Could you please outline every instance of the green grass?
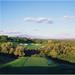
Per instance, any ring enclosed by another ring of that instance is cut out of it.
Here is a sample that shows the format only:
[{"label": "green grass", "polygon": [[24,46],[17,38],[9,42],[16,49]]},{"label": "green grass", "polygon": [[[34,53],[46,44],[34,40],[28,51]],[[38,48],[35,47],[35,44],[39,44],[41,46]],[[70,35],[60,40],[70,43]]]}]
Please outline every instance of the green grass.
[{"label": "green grass", "polygon": [[27,67],[32,66],[39,66],[46,67],[44,66],[48,67],[51,67],[58,66],[58,65],[52,62],[51,62],[49,66],[48,64],[48,59],[47,59],[43,57],[20,57],[20,58],[8,63],[1,66],[0,67],[10,67],[8,66],[15,67],[25,67],[29,66]]},{"label": "green grass", "polygon": [[40,57],[29,57],[29,58],[25,64],[23,65],[26,66],[48,66],[48,60],[46,58]]},{"label": "green grass", "polygon": [[69,55],[71,56],[66,55],[68,56],[60,55],[58,58],[69,62],[74,63],[75,63],[75,55]]},{"label": "green grass", "polygon": [[[12,73],[13,74],[13,73],[18,73],[19,74],[19,73],[24,73],[25,74],[25,73],[29,73],[30,75],[31,73],[75,73],[74,69],[73,68],[71,69],[67,67],[64,67],[64,66],[62,67],[61,66],[59,66],[59,64],[56,64],[56,63],[52,62],[52,60],[50,61],[50,64],[48,65],[48,60],[45,58],[44,57],[21,57],[11,62],[9,62],[9,63],[5,64],[0,67],[0,73]],[[64,67],[64,68],[63,67]]]},{"label": "green grass", "polygon": [[0,67],[5,67],[9,66],[14,67],[23,67],[25,62],[26,62],[27,58],[28,57],[22,57],[20,58],[15,60],[5,64]]},{"label": "green grass", "polygon": [[33,49],[37,49],[41,47],[41,45],[40,44],[36,45],[34,44],[30,44],[26,46],[26,48],[32,50]]},{"label": "green grass", "polygon": [[14,60],[16,59],[14,57],[10,57],[10,56],[4,54],[0,54],[0,65],[10,62]]},{"label": "green grass", "polygon": [[48,66],[48,60],[46,58],[38,57],[22,57],[18,59],[16,59],[16,60],[3,65],[3,67],[7,66],[18,67],[31,66]]}]

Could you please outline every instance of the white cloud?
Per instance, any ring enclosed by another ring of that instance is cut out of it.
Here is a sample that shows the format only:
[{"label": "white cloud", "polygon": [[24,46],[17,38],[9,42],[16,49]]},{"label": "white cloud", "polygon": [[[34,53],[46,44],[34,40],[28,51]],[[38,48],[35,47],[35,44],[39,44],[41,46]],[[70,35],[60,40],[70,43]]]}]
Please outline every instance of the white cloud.
[{"label": "white cloud", "polygon": [[45,18],[39,17],[41,18],[36,18],[36,22],[39,23],[41,23],[47,21],[47,19]]},{"label": "white cloud", "polygon": [[40,17],[34,18],[36,17],[28,17],[24,18],[24,21],[30,22],[41,23],[47,23],[52,24],[53,22],[50,18]]},{"label": "white cloud", "polygon": [[67,20],[71,20],[75,17],[73,16],[64,16],[64,19]]},{"label": "white cloud", "polygon": [[34,18],[30,17],[26,17],[25,19],[24,17],[24,21],[34,21]]}]

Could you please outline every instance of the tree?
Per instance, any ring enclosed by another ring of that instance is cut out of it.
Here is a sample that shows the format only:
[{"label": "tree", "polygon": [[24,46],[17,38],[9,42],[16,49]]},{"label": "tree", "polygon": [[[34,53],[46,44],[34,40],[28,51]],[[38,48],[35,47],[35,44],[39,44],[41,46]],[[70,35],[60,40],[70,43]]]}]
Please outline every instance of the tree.
[{"label": "tree", "polygon": [[48,55],[49,56],[51,56],[55,58],[56,56],[57,58],[57,53],[55,49],[54,49],[50,51]]},{"label": "tree", "polygon": [[6,43],[2,43],[1,46],[1,53],[8,53],[8,51],[6,47]]},{"label": "tree", "polygon": [[14,49],[12,48],[10,48],[9,54],[14,54]]},{"label": "tree", "polygon": [[45,57],[45,54],[42,50],[39,55],[41,57]]},{"label": "tree", "polygon": [[24,47],[19,45],[18,45],[15,50],[14,55],[19,56],[24,56],[25,55],[24,51]]},{"label": "tree", "polygon": [[0,35],[0,42],[7,42],[8,36],[2,35]]}]

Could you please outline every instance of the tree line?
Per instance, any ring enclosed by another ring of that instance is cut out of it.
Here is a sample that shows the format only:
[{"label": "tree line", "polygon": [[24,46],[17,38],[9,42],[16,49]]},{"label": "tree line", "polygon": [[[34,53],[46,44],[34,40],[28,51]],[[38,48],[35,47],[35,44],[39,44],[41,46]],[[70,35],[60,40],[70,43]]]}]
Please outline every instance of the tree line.
[{"label": "tree line", "polygon": [[[19,57],[26,56],[30,54],[32,56],[37,56],[44,57],[48,56],[49,58],[49,56],[53,58],[56,58],[66,60],[71,62],[75,62],[75,40],[48,40],[50,39],[46,40],[32,39],[21,38],[15,37],[1,36],[0,37],[0,53],[3,53],[13,55]],[[41,44],[41,47],[37,49],[36,48],[32,50],[28,50],[25,45],[20,45],[20,43],[36,43]],[[12,39],[13,37],[13,40],[8,40],[11,39]]]}]

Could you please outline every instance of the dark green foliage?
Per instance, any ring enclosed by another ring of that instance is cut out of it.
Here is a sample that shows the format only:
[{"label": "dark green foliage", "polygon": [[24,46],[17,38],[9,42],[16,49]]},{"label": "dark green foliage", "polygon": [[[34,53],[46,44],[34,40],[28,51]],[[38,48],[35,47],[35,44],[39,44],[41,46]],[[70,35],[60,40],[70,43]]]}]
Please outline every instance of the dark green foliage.
[{"label": "dark green foliage", "polygon": [[0,42],[7,42],[8,38],[8,36],[2,35],[0,37]]}]

